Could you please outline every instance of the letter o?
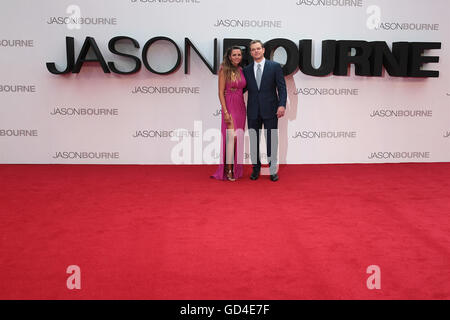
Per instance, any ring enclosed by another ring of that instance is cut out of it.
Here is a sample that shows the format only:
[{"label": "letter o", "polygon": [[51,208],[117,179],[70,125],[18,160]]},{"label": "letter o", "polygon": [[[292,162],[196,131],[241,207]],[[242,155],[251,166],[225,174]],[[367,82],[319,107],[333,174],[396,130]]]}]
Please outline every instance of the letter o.
[{"label": "letter o", "polygon": [[[167,37],[159,36],[161,37],[155,37],[151,39],[144,45],[142,53],[142,59],[145,67],[151,72],[156,74],[165,75],[170,74],[174,72],[180,67],[181,63],[181,52],[179,48],[175,42],[171,39]],[[164,40],[169,42],[173,44],[177,51],[177,61],[174,67],[168,71],[164,72],[159,72],[153,69],[150,65],[147,58],[147,53],[152,44],[156,42],[163,40]]]},{"label": "letter o", "polygon": [[286,64],[282,67],[284,75],[287,76],[295,72],[298,67],[299,56],[299,52],[298,48],[296,44],[290,40],[282,38],[277,38],[266,42],[264,45],[265,49],[265,57],[270,59],[273,54],[277,48],[281,47],[285,49],[287,55],[287,59]]}]

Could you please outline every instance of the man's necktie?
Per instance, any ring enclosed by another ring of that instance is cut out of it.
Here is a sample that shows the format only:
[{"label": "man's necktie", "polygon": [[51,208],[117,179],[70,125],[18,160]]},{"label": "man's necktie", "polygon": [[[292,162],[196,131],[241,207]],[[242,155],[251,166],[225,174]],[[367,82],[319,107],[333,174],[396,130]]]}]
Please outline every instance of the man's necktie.
[{"label": "man's necktie", "polygon": [[260,89],[261,80],[262,76],[261,66],[259,63],[257,66],[256,75],[256,79],[258,90]]}]

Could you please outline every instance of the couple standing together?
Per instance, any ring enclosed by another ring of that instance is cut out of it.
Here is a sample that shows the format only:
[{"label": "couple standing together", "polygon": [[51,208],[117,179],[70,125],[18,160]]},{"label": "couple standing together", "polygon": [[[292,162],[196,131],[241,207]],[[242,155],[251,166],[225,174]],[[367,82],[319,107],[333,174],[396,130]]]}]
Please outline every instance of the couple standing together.
[{"label": "couple standing together", "polygon": [[[277,171],[278,131],[278,119],[284,116],[287,97],[286,86],[281,66],[277,63],[264,58],[265,49],[261,41],[254,40],[250,42],[250,53],[254,62],[241,69],[241,64],[243,55],[240,47],[235,46],[228,49],[224,57],[219,73],[219,97],[222,108],[222,122],[221,126],[222,138],[222,144],[219,167],[212,177],[221,180],[234,181],[243,176],[244,136],[246,113],[250,140],[250,152],[253,169],[250,179],[255,180],[259,178],[261,167],[259,148],[260,136],[263,124],[267,151],[267,157],[270,167],[270,179],[275,182],[279,179]],[[244,89],[248,91],[247,111],[246,109],[243,95]]]}]

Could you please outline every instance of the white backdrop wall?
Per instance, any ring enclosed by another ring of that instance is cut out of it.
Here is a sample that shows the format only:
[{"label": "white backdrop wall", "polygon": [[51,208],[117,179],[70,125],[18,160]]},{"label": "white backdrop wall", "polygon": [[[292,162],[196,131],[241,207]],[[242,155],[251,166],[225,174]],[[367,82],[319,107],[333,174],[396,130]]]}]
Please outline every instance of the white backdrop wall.
[{"label": "white backdrop wall", "polygon": [[[76,0],[18,0],[0,3],[0,163],[72,163],[141,164],[204,163],[218,162],[220,115],[217,94],[217,75],[212,74],[192,50],[190,74],[184,74],[184,61],[177,71],[169,75],[158,75],[150,72],[144,67],[133,75],[104,74],[98,63],[86,63],[79,74],[53,75],[46,69],[46,62],[54,62],[61,71],[66,67],[65,36],[75,37],[76,58],[87,35],[95,39],[106,61],[112,61],[122,70],[133,68],[133,62],[108,52],[108,41],[115,36],[129,36],[139,41],[140,49],[134,49],[127,43],[123,50],[139,57],[147,40],[157,36],[165,36],[174,40],[184,56],[184,38],[189,38],[211,64],[213,59],[213,40],[217,38],[221,54],[223,38],[243,38],[260,39],[264,42],[276,38],[285,38],[297,43],[302,39],[313,39],[315,66],[321,65],[321,40],[358,40],[396,42],[442,42],[442,49],[425,53],[441,57],[439,63],[428,64],[423,68],[440,71],[440,78],[396,78],[386,74],[381,77],[356,77],[352,66],[350,76],[312,77],[298,71],[286,77],[288,96],[287,115],[280,122],[280,161],[288,164],[323,163],[431,162],[450,161],[450,53],[448,49],[450,1],[444,0],[354,0],[350,1],[286,0],[208,0],[188,1]],[[152,46],[147,56],[153,68],[163,71],[173,66],[176,56],[173,46],[161,40]],[[101,24],[66,24],[63,17],[81,17]],[[398,26],[405,23],[411,26],[428,25],[420,30],[401,30]],[[179,128],[185,128],[192,140],[177,138]],[[274,59],[282,63],[286,59],[284,50],[277,50]],[[386,28],[373,28],[377,16]],[[249,23],[238,27],[236,21]],[[248,139],[245,156],[248,161]]]}]

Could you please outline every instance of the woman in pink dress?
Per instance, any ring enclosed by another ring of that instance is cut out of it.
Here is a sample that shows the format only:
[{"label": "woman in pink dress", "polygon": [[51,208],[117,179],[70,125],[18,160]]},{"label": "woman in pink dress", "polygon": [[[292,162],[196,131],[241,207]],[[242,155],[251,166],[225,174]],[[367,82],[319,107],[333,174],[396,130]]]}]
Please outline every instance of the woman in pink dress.
[{"label": "woman in pink dress", "polygon": [[246,109],[243,94],[243,90],[246,86],[246,80],[240,66],[242,59],[242,51],[240,47],[234,46],[227,50],[222,63],[219,73],[219,98],[222,108],[222,117],[221,130],[222,136],[220,162],[218,169],[212,177],[221,180],[234,181],[243,176],[244,135],[246,115]]}]

